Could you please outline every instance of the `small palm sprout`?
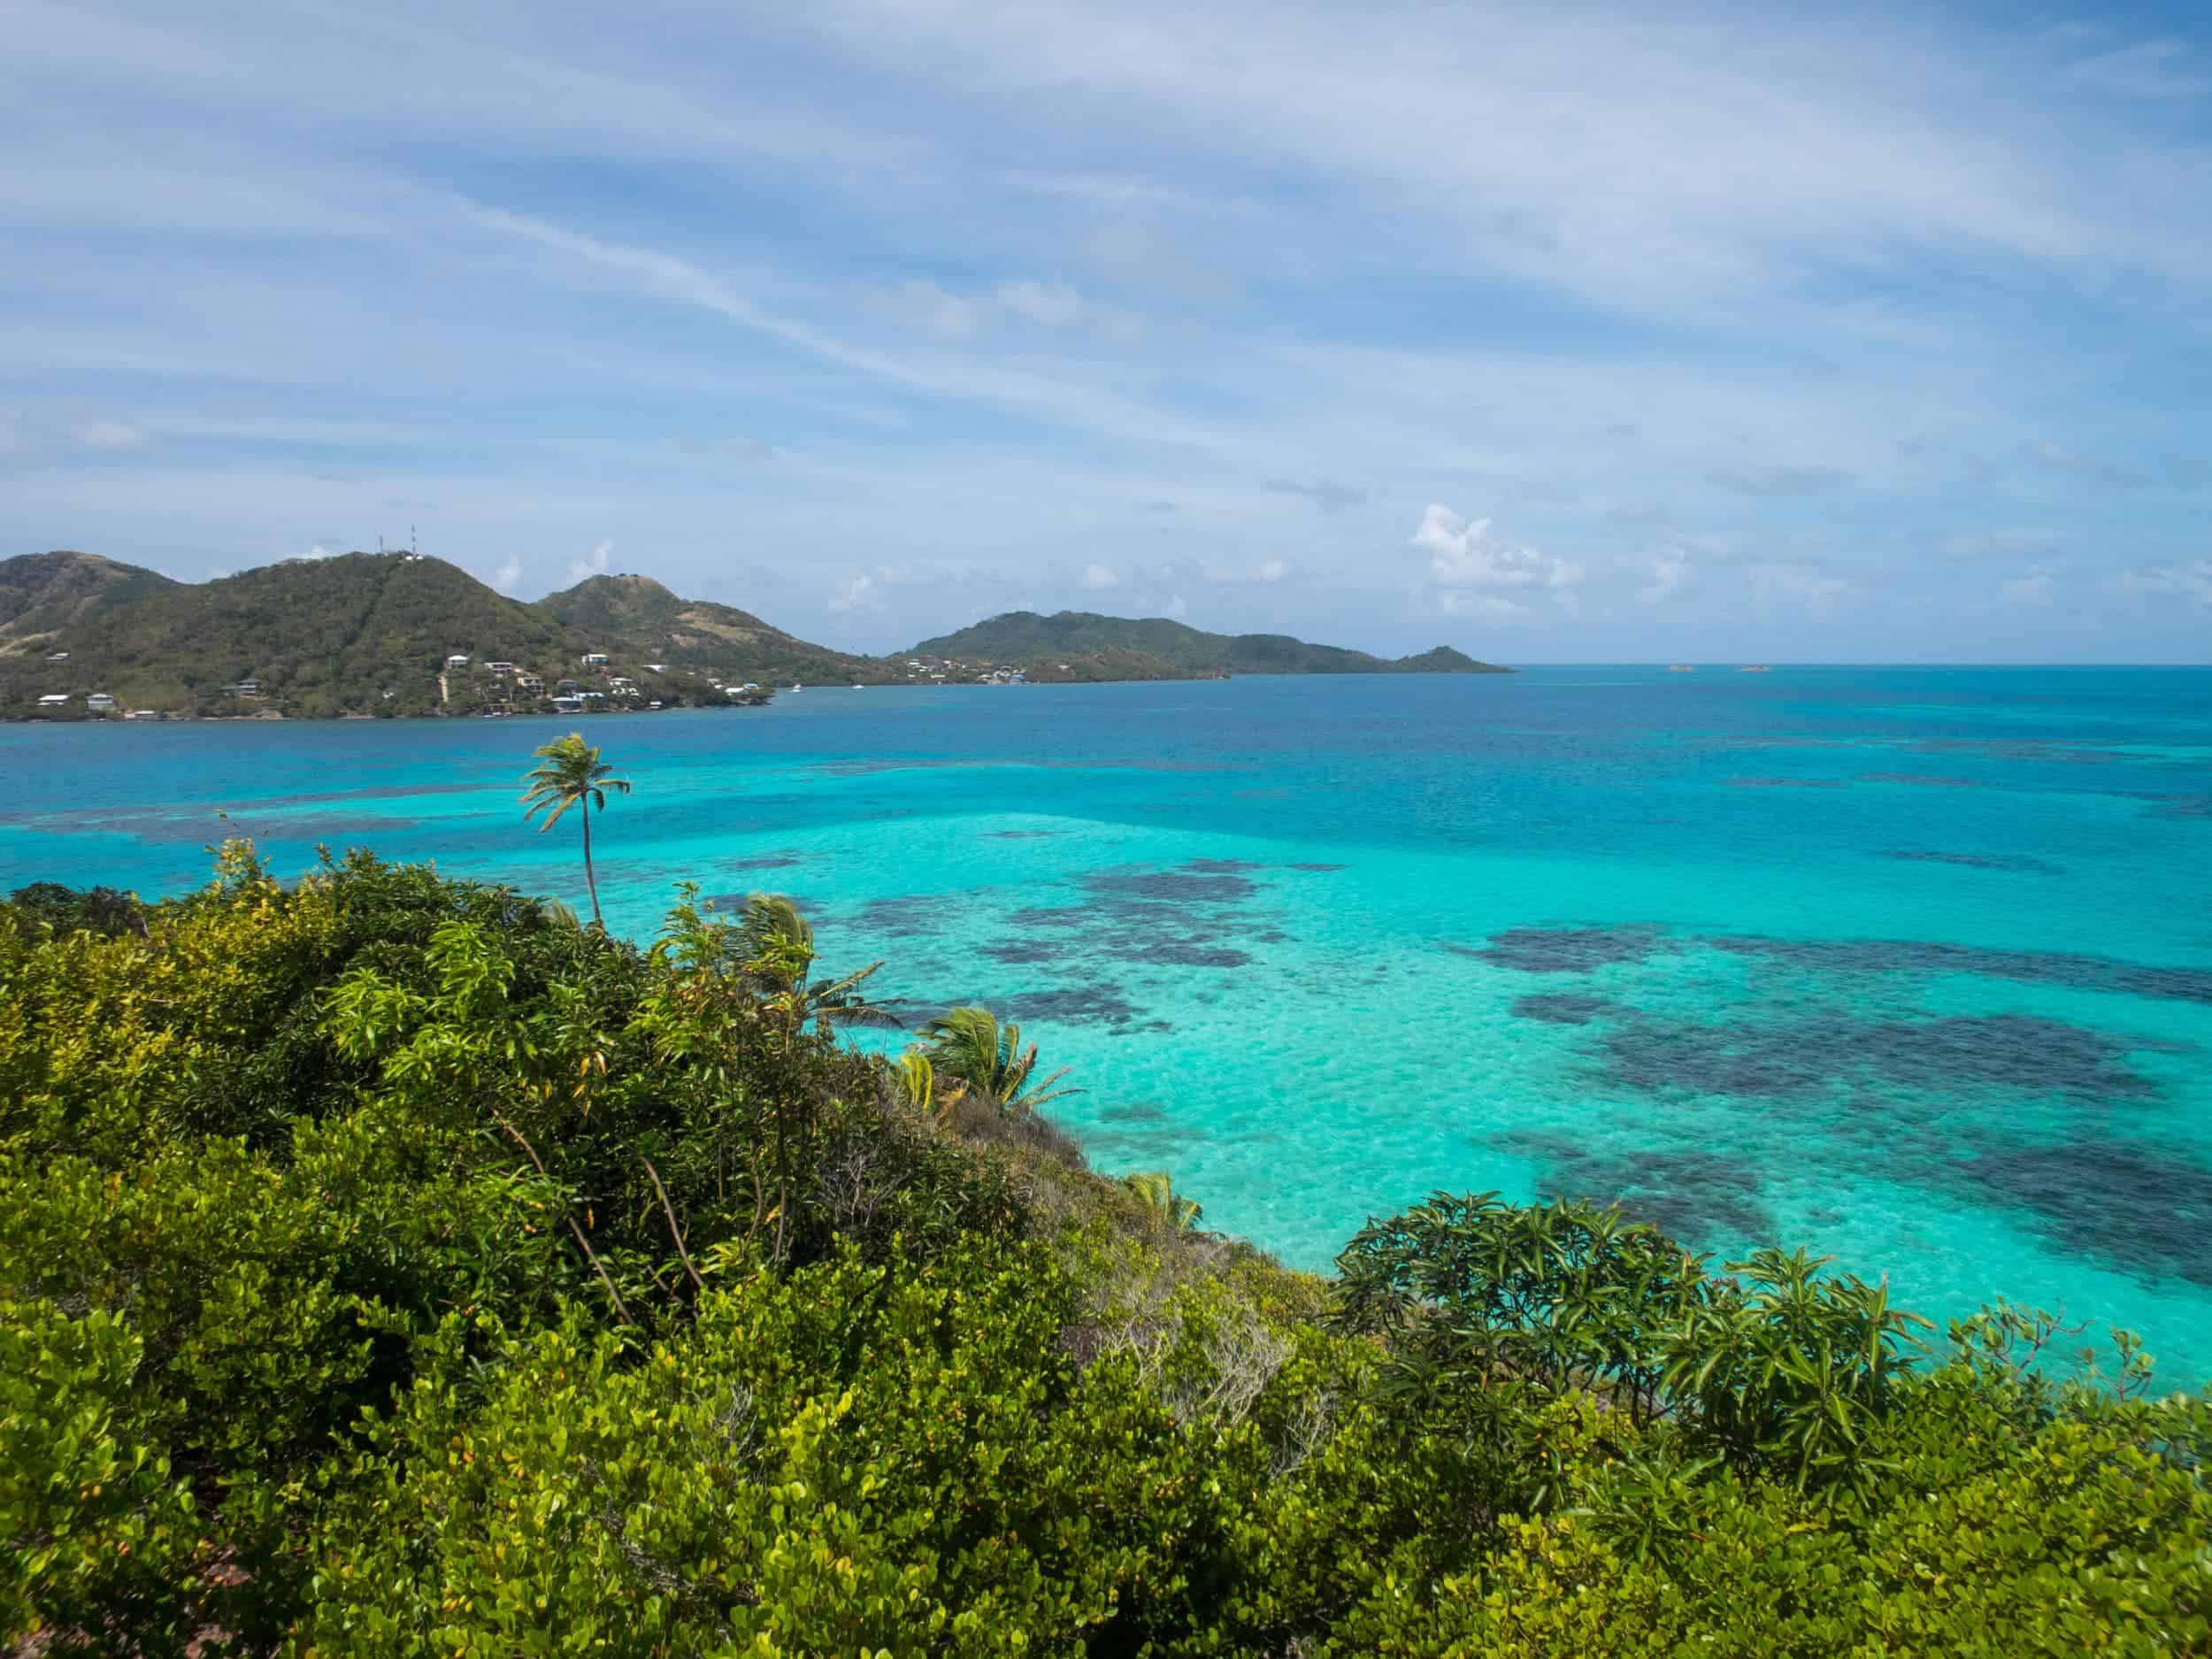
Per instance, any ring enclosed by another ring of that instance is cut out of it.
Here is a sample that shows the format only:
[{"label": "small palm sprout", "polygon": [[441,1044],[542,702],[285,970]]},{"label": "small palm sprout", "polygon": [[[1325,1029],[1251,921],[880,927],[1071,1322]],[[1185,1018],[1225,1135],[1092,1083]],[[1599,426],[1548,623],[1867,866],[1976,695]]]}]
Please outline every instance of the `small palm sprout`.
[{"label": "small palm sprout", "polygon": [[633,787],[628,780],[610,776],[611,767],[600,760],[600,749],[586,744],[580,733],[573,733],[534,750],[542,763],[526,776],[526,820],[550,808],[540,831],[547,831],[572,805],[582,804],[584,860],[594,922],[603,927],[592,861],[590,817],[594,806],[603,811],[607,790],[627,795]]},{"label": "small palm sprout", "polygon": [[1064,1068],[1033,1084],[1039,1053],[1034,1044],[1020,1048],[1020,1027],[1010,1021],[1002,1025],[987,1008],[971,1006],[954,1009],[924,1025],[925,1049],[938,1075],[955,1079],[996,1102],[1005,1113],[1033,1112],[1050,1100],[1082,1092],[1079,1089],[1053,1087],[1071,1068]]},{"label": "small palm sprout", "polygon": [[1170,1232],[1181,1233],[1194,1230],[1203,1213],[1199,1202],[1173,1193],[1171,1175],[1166,1171],[1132,1173],[1125,1177],[1122,1185],[1135,1196],[1156,1224]]},{"label": "small palm sprout", "polygon": [[756,894],[748,898],[737,933],[745,971],[762,988],[785,1003],[795,1020],[794,1030],[810,1020],[826,1031],[839,1026],[897,1027],[897,1017],[858,994],[858,987],[885,965],[879,961],[832,980],[815,981],[810,976],[816,954],[813,930],[789,897],[778,895]]}]

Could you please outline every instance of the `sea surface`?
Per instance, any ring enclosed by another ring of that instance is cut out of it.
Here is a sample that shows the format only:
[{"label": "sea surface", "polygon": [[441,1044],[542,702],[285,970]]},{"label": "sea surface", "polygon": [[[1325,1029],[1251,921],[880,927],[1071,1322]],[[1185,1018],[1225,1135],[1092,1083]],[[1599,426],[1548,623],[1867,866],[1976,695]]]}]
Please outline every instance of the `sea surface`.
[{"label": "sea surface", "polygon": [[[815,919],[826,967],[886,961],[873,988],[914,1016],[974,1000],[1009,1016],[1086,1090],[1051,1109],[1104,1171],[1169,1170],[1215,1225],[1321,1270],[1356,1228],[1442,1188],[1612,1198],[1725,1261],[1762,1242],[1805,1243],[1939,1320],[2001,1295],[2142,1332],[2170,1384],[2212,1379],[2212,671],[1547,668],[1509,677],[1304,678],[1067,687],[809,689],[769,709],[597,718],[585,728],[637,786],[594,826],[609,925],[647,941],[681,880],[717,895],[789,892]],[[0,887],[43,879],[173,895],[208,878],[208,842],[248,833],[290,875],[325,841],[585,902],[574,815],[541,836],[515,801],[530,751],[572,720],[0,727],[13,804],[0,815]]]}]

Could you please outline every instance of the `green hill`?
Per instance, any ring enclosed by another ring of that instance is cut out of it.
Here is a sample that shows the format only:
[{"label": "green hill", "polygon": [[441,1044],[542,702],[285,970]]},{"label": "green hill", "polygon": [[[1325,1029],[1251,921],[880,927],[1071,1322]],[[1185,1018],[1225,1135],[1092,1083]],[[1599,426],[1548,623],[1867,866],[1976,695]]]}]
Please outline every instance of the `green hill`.
[{"label": "green hill", "polygon": [[27,654],[40,656],[59,648],[51,641],[58,633],[137,598],[180,586],[159,572],[82,552],[62,550],[22,556],[0,563],[0,658]]},{"label": "green hill", "polygon": [[[1049,616],[1018,611],[993,618],[954,634],[920,642],[909,656],[982,665],[1024,668],[1033,678],[1179,678],[1215,674],[1478,673],[1510,672],[1441,646],[1417,657],[1392,660],[1343,648],[1317,645],[1280,634],[1226,635],[1207,633],[1167,618],[1131,619],[1066,611]],[[1089,672],[1114,663],[1125,672]]]},{"label": "green hill", "polygon": [[907,677],[882,660],[838,652],[796,638],[742,611],[710,602],[684,599],[649,576],[620,574],[595,577],[537,602],[534,608],[573,630],[618,647],[632,658],[762,684],[885,682]]},{"label": "green hill", "polygon": [[[498,595],[449,563],[396,554],[354,553],[318,560],[294,560],[202,584],[160,583],[53,631],[45,643],[71,653],[65,669],[29,656],[0,660],[0,712],[20,715],[44,692],[109,693],[123,705],[182,713],[279,712],[293,716],[426,712],[442,705],[437,679],[449,654],[466,655],[473,669],[491,660],[511,661],[551,678],[568,672],[586,646],[555,618]],[[250,680],[260,687],[258,699],[227,695],[223,687]]]}]

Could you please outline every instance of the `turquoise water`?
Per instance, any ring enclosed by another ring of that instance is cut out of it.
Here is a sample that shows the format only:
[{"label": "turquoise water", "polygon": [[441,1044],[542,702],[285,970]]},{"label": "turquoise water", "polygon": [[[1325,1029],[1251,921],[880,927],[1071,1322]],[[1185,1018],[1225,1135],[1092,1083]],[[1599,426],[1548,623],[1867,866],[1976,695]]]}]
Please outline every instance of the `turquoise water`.
[{"label": "turquoise water", "polygon": [[[595,826],[610,925],[647,939],[680,879],[718,895],[787,891],[815,918],[828,966],[888,959],[876,987],[913,1014],[979,999],[1013,1017],[1087,1090],[1055,1109],[1102,1169],[1168,1168],[1215,1225],[1318,1268],[1360,1224],[1440,1187],[1614,1196],[1702,1248],[1804,1241],[1939,1317],[2002,1294],[2145,1332],[2170,1382],[2212,1379],[2212,675],[2193,671],[1851,669],[1671,674],[1650,669],[1543,669],[1509,678],[1279,679],[1093,687],[811,690],[766,710],[602,718],[588,729],[639,787]],[[324,840],[584,902],[572,819],[542,838],[520,820],[516,781],[555,721],[0,729],[23,807],[0,816],[0,886],[42,878],[171,894],[205,879],[204,843],[243,831],[294,872]]]}]

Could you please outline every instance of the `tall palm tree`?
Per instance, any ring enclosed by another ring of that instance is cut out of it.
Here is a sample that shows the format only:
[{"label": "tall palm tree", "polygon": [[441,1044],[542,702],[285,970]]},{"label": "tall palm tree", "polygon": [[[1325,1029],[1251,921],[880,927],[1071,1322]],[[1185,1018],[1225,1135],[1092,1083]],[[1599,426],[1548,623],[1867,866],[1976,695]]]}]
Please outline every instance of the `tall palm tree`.
[{"label": "tall palm tree", "polygon": [[1052,1087],[1071,1069],[1064,1068],[1031,1085],[1039,1054],[1035,1044],[1021,1049],[1019,1026],[1010,1021],[1002,1025],[987,1008],[970,1006],[956,1008],[923,1026],[926,1052],[937,1072],[960,1080],[995,1101],[1008,1112],[1033,1111],[1048,1101],[1082,1091]]},{"label": "tall palm tree", "polygon": [[868,1002],[857,987],[884,965],[880,961],[832,980],[814,980],[810,974],[816,954],[813,930],[789,897],[779,895],[754,894],[748,898],[737,933],[748,972],[770,992],[787,998],[799,1025],[811,1020],[826,1029],[840,1025],[897,1026],[901,1022],[887,1010]]},{"label": "tall palm tree", "polygon": [[543,833],[572,805],[582,804],[584,861],[595,924],[603,926],[591,856],[590,812],[595,806],[603,812],[607,790],[627,795],[633,787],[628,780],[610,776],[611,767],[600,760],[600,749],[587,744],[580,733],[572,733],[533,751],[542,763],[525,777],[528,790],[520,799],[526,804],[526,821],[548,808],[551,809],[540,828]]}]

